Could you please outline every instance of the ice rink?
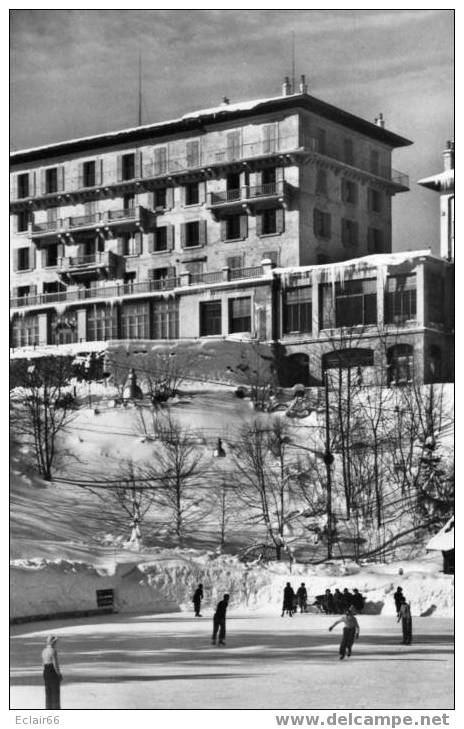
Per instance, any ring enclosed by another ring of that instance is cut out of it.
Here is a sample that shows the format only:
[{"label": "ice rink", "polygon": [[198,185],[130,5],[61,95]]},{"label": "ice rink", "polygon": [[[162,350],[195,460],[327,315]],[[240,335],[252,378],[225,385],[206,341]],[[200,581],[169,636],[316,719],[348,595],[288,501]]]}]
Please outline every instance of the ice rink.
[{"label": "ice rink", "polygon": [[11,709],[43,709],[44,693],[40,662],[41,650],[47,635],[52,632],[59,637],[58,652],[64,679],[62,686],[62,709],[260,709],[315,710],[330,709],[422,709],[447,710],[453,708],[453,622],[448,618],[416,617],[413,621],[413,645],[401,645],[401,630],[394,617],[360,616],[361,637],[355,644],[352,657],[341,661],[338,654],[341,625],[329,634],[328,627],[337,618],[310,614],[281,618],[280,614],[231,612],[227,623],[227,646],[222,648],[210,645],[211,615],[195,619],[192,614],[117,615],[14,625],[11,631]]}]

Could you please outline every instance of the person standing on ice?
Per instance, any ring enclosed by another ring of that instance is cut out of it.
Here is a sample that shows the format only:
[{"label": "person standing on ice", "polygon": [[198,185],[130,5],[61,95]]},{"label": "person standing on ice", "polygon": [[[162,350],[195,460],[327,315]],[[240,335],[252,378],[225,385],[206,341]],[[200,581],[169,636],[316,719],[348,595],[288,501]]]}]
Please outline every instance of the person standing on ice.
[{"label": "person standing on ice", "polygon": [[402,588],[398,585],[396,592],[395,592],[393,597],[395,602],[395,605],[397,616],[399,615],[400,608],[403,601],[405,599],[403,593]]},{"label": "person standing on ice", "polygon": [[342,623],[344,624],[342,638],[339,649],[340,660],[344,659],[345,654],[349,657],[351,654],[353,643],[355,639],[359,638],[360,628],[357,620],[353,613],[353,608],[349,606],[346,610],[344,615],[329,627],[330,632],[337,624]]},{"label": "person standing on ice", "polygon": [[402,644],[410,645],[412,641],[412,618],[411,614],[410,603],[407,603],[404,597],[400,606],[398,614],[397,623],[401,620],[403,637]]},{"label": "person standing on ice", "polygon": [[200,613],[201,605],[201,601],[203,598],[203,587],[202,583],[200,583],[194,593],[193,598],[193,602],[195,613],[195,617],[202,617]]},{"label": "person standing on ice", "polygon": [[300,608],[300,612],[302,613],[306,610],[307,602],[307,591],[305,583],[301,583],[300,587],[298,589],[296,594],[297,600],[297,604]]},{"label": "person standing on ice", "polygon": [[293,616],[294,609],[295,603],[295,592],[288,581],[284,589],[283,600],[282,612],[281,617],[283,617],[286,611],[290,618]]},{"label": "person standing on ice", "polygon": [[56,649],[57,638],[53,635],[49,635],[46,642],[46,646],[42,652],[42,657],[43,673],[45,688],[46,709],[60,709],[60,684],[62,680],[62,675],[59,667],[57,650]]},{"label": "person standing on ice", "polygon": [[229,601],[229,594],[224,594],[223,599],[218,604],[213,619],[213,625],[212,644],[216,646],[216,637],[219,630],[218,643],[220,645],[225,645],[226,625],[226,613]]}]

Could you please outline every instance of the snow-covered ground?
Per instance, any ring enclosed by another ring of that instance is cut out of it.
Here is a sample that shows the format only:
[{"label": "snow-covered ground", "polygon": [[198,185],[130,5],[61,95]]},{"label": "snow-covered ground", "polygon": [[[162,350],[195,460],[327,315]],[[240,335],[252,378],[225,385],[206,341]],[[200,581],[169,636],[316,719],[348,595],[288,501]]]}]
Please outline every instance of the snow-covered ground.
[{"label": "snow-covered ground", "polygon": [[416,618],[413,625],[413,645],[401,646],[401,630],[393,617],[360,616],[361,638],[355,644],[352,657],[343,661],[338,660],[339,625],[329,634],[328,628],[334,618],[308,614],[280,618],[280,611],[253,613],[232,610],[227,622],[227,647],[221,648],[210,646],[211,611],[206,608],[201,619],[185,614],[114,616],[13,626],[11,644],[11,709],[41,709],[45,705],[40,663],[40,653],[47,634],[52,632],[59,637],[58,648],[64,679],[62,686],[62,708],[93,709],[266,709],[293,710],[349,709],[447,710],[453,708],[452,619]]}]

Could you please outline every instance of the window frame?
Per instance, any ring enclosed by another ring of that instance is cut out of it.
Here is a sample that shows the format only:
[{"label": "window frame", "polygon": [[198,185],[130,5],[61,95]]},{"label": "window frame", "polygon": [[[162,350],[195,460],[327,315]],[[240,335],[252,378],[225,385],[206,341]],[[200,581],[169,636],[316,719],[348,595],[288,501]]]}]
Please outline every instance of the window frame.
[{"label": "window frame", "polygon": [[[210,301],[199,301],[199,337],[214,336],[218,336],[222,335],[222,301],[219,299],[214,299]],[[211,320],[207,320],[209,312],[208,310],[216,308],[216,313]]]}]

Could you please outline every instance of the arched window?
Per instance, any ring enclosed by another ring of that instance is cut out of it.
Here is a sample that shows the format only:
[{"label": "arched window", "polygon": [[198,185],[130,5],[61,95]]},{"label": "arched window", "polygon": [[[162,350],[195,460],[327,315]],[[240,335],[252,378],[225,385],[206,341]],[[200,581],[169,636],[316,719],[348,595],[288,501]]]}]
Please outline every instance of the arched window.
[{"label": "arched window", "polygon": [[398,344],[391,347],[387,350],[388,380],[388,384],[404,384],[413,380],[414,368],[414,359],[413,346],[409,344]]}]

